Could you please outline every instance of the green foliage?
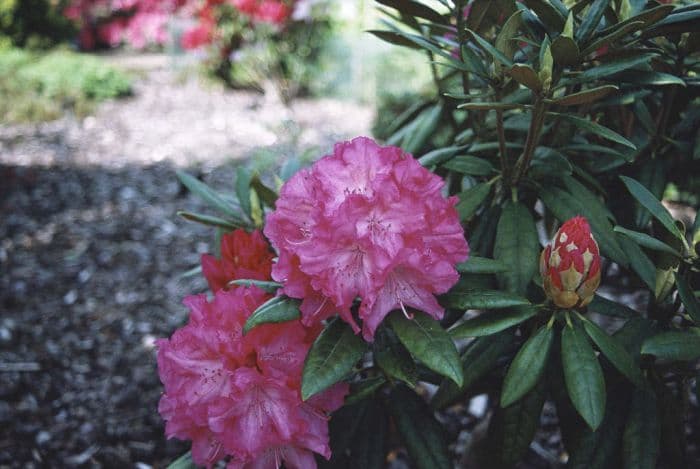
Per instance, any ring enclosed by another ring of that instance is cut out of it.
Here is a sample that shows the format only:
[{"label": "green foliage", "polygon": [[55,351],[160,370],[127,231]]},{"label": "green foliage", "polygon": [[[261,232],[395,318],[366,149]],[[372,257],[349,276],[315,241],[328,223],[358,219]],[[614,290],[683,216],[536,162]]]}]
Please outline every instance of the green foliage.
[{"label": "green foliage", "polygon": [[0,51],[0,94],[7,98],[0,101],[0,122],[16,122],[49,120],[59,117],[66,108],[72,110],[80,116],[88,114],[97,102],[128,95],[131,91],[131,79],[123,73],[106,65],[98,58],[80,55],[64,50],[57,50],[45,54],[33,53],[14,48]]},{"label": "green foliage", "polygon": [[67,2],[62,0],[0,0],[0,50],[7,46],[24,47],[35,49],[43,49],[70,39],[74,33],[74,28],[70,21],[62,14]]}]

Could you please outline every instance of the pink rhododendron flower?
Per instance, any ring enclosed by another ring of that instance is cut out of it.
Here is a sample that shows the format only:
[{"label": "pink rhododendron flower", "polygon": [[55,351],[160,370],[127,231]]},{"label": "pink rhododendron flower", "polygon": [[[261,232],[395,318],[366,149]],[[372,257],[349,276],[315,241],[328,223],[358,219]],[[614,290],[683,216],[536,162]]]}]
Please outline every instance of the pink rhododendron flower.
[{"label": "pink rhododendron flower", "polygon": [[259,325],[244,336],[242,330],[247,318],[269,296],[255,287],[218,292],[210,303],[204,295],[188,297],[185,301],[191,312],[189,324],[174,333],[171,338],[158,340],[158,369],[165,388],[158,410],[166,421],[166,436],[192,440],[192,456],[195,463],[210,467],[218,461],[229,457],[229,467],[254,468],[276,468],[284,461],[287,468],[316,468],[313,452],[330,457],[327,415],[342,405],[348,386],[341,383],[303,403],[300,394],[301,375],[304,359],[320,329],[307,329],[299,321]]},{"label": "pink rhododendron flower", "polygon": [[412,156],[395,147],[381,147],[369,138],[361,137],[335,146],[334,152],[293,176],[283,187],[274,212],[267,217],[265,233],[279,253],[279,260],[272,268],[272,278],[284,284],[284,293],[291,297],[303,299],[301,307],[304,324],[310,325],[337,313],[358,331],[351,309],[356,298],[360,298],[359,316],[363,322],[363,337],[370,342],[378,325],[392,309],[416,308],[438,319],[445,313],[433,295],[446,292],[459,278],[453,265],[467,259],[469,250],[455,207],[457,197],[445,198],[441,193],[444,183],[440,178],[421,166]]},{"label": "pink rhododendron flower", "polygon": [[238,229],[233,232],[225,234],[221,240],[221,260],[207,254],[202,255],[201,261],[203,274],[207,280],[211,290],[215,291],[228,288],[228,283],[233,280],[240,279],[269,280],[272,264],[273,255],[267,242],[263,237],[260,231],[256,230],[249,234],[244,230]]}]

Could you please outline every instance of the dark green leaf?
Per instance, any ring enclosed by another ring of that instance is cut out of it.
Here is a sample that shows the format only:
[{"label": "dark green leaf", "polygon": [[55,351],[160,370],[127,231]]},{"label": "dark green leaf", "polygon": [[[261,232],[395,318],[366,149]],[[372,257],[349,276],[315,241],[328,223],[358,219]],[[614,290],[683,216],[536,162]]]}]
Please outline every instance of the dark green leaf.
[{"label": "dark green leaf", "polygon": [[184,454],[167,466],[167,469],[196,469],[197,467],[192,460],[192,456],[190,450]]},{"label": "dark green leaf", "polygon": [[222,228],[228,231],[232,231],[241,226],[234,223],[224,219],[213,216],[188,212],[184,211],[178,211],[177,215],[187,220],[210,226]]},{"label": "dark green leaf", "polygon": [[496,48],[502,52],[507,57],[512,60],[517,48],[513,40],[521,24],[521,16],[523,12],[522,10],[517,10],[507,19],[497,37],[495,44]]},{"label": "dark green leaf", "polygon": [[644,233],[627,229],[620,226],[615,226],[614,231],[625,235],[641,246],[645,248],[657,251],[665,252],[677,257],[682,257],[680,253],[665,243]]},{"label": "dark green leaf", "polygon": [[641,54],[610,61],[589,69],[577,75],[568,82],[569,84],[578,83],[589,83],[595,80],[607,77],[609,76],[642,64],[648,64],[651,58],[654,57],[654,54]]},{"label": "dark green leaf", "polygon": [[551,47],[551,53],[556,63],[560,65],[571,66],[576,65],[579,61],[581,55],[579,49],[578,44],[571,38],[562,35],[553,40]]},{"label": "dark green leaf", "polygon": [[700,325],[700,302],[696,296],[688,281],[676,272],[674,274],[679,296],[685,307],[687,313],[695,323]]},{"label": "dark green leaf", "polygon": [[244,166],[239,166],[236,173],[235,192],[242,210],[247,217],[251,218],[250,182],[251,182],[252,175],[251,171]]},{"label": "dark green leaf", "polygon": [[391,330],[384,328],[380,328],[377,332],[373,346],[374,356],[377,365],[390,377],[403,381],[412,388],[416,385],[418,378],[418,373],[416,365],[408,350],[398,341]]},{"label": "dark green leaf", "polygon": [[440,164],[450,159],[459,152],[468,147],[465,146],[452,146],[450,147],[442,148],[434,150],[418,158],[418,160],[423,166],[428,167]]},{"label": "dark green leaf", "polygon": [[604,13],[610,2],[610,0],[595,0],[588,10],[584,18],[576,32],[576,37],[579,42],[584,43],[589,39],[599,25]]},{"label": "dark green leaf", "polygon": [[277,282],[269,281],[263,281],[251,279],[237,279],[230,282],[229,281],[229,285],[234,285],[248,287],[254,286],[263,290],[269,293],[273,293],[283,285]]},{"label": "dark green leaf", "polygon": [[523,108],[526,106],[522,104],[509,103],[495,102],[471,102],[458,105],[458,109],[477,110],[507,110],[512,109]]},{"label": "dark green leaf", "polygon": [[458,272],[467,273],[499,273],[508,270],[508,268],[506,264],[498,260],[475,256],[471,256],[468,260],[455,266]]},{"label": "dark green leaf", "polygon": [[350,393],[345,399],[344,406],[349,406],[366,399],[371,396],[387,382],[384,376],[377,376],[375,377],[369,378],[353,383],[350,388]]},{"label": "dark green leaf", "polygon": [[623,305],[607,299],[596,294],[593,300],[588,307],[590,310],[599,314],[626,319],[639,316],[639,313]]},{"label": "dark green leaf", "polygon": [[467,221],[473,216],[490,193],[492,185],[486,183],[480,183],[458,194],[460,201],[455,207],[459,214],[461,221]]},{"label": "dark green leaf", "polygon": [[403,14],[406,14],[415,17],[426,19],[433,22],[441,24],[446,22],[445,17],[426,5],[410,0],[375,0],[379,3],[394,8]]},{"label": "dark green leaf", "polygon": [[368,401],[364,412],[352,439],[349,450],[351,463],[356,467],[371,469],[384,469],[386,465],[387,442],[389,426],[389,416],[385,406],[381,401],[375,399]]},{"label": "dark green leaf", "polygon": [[538,259],[541,249],[538,238],[537,231],[534,221],[528,209],[520,203],[509,202],[503,209],[498,225],[494,250],[494,258],[510,266],[510,270],[497,275],[501,287],[510,292],[523,294],[538,268]]},{"label": "dark green leaf", "polygon": [[627,422],[623,436],[623,460],[625,469],[653,469],[657,467],[657,460],[659,452],[659,424],[657,418],[657,410],[656,395],[648,388],[637,388],[634,392]]},{"label": "dark green leaf", "polygon": [[246,222],[241,217],[238,211],[219,194],[205,184],[194,177],[182,171],[176,171],[177,177],[191,192],[199,197],[213,207],[229,217],[239,226],[245,226]]},{"label": "dark green leaf", "polygon": [[283,296],[278,296],[267,301],[255,310],[247,320],[243,329],[244,334],[248,332],[253,328],[261,324],[268,323],[276,323],[289,321],[298,319],[300,316],[299,305],[300,301]]},{"label": "dark green leaf", "polygon": [[389,407],[398,431],[413,462],[418,469],[451,469],[452,465],[449,455],[448,448],[443,429],[423,400],[412,391],[402,386],[397,386],[388,400]]},{"label": "dark green leaf", "polygon": [[572,123],[577,127],[593,133],[604,139],[626,146],[633,149],[637,147],[631,142],[622,136],[610,129],[588,119],[583,118],[571,115],[552,112],[549,112],[548,114],[564,120],[566,120]]},{"label": "dark green leaf", "polygon": [[513,67],[513,62],[501,52],[475,32],[471,30],[467,29],[467,31],[481,48],[492,56],[495,60],[499,61],[503,65],[509,67]]},{"label": "dark green leaf", "polygon": [[495,367],[499,358],[513,346],[514,337],[511,331],[504,331],[499,333],[478,338],[469,345],[462,355],[461,360],[464,378],[464,382],[461,387],[457,386],[450,380],[444,379],[430,403],[433,408],[439,409],[451,404],[457,400],[469,390],[469,388]]},{"label": "dark green leaf", "polygon": [[601,31],[601,35],[608,35],[620,29],[626,28],[630,23],[642,22],[645,28],[663,19],[674,10],[675,6],[673,5],[662,5],[652,8],[643,10],[639,14],[619,23],[613,25]]},{"label": "dark green leaf", "polygon": [[618,90],[618,86],[609,85],[606,85],[590,89],[557,98],[552,100],[552,104],[567,106],[585,104],[599,100],[611,93]]},{"label": "dark green leaf", "polygon": [[693,32],[697,31],[697,25],[700,20],[700,9],[695,10],[691,9],[683,11],[679,8],[652,27],[643,32],[642,37],[647,38],[662,36],[667,36],[673,34],[679,34],[687,32]]},{"label": "dark green leaf", "polygon": [[654,291],[656,287],[656,282],[657,270],[654,264],[639,246],[629,238],[618,234],[617,239],[624,252],[629,260],[629,264],[632,269],[647,286],[650,291]]},{"label": "dark green leaf", "polygon": [[458,352],[450,337],[437,321],[431,318],[427,314],[419,313],[412,319],[408,319],[401,312],[397,311],[389,315],[389,323],[403,345],[410,351],[413,356],[424,364],[430,369],[453,380],[457,385],[461,385],[463,381],[463,375]]},{"label": "dark green leaf", "polygon": [[700,359],[700,332],[692,331],[673,331],[660,333],[645,340],[642,346],[641,353],[655,356],[659,358],[678,361],[690,361]]},{"label": "dark green leaf", "polygon": [[302,399],[306,400],[313,395],[326,389],[341,380],[352,371],[354,365],[363,355],[367,347],[366,343],[359,337],[355,335],[350,326],[340,319],[336,319],[328,325],[315,341],[308,353],[303,370],[301,391]]},{"label": "dark green leaf", "polygon": [[278,195],[275,191],[263,184],[259,177],[260,176],[255,175],[251,180],[251,186],[257,193],[265,204],[270,207],[274,209]]},{"label": "dark green leaf", "polygon": [[546,25],[550,32],[561,32],[563,29],[566,21],[566,17],[548,1],[544,0],[524,0],[523,2],[526,6],[534,11],[542,22]]},{"label": "dark green leaf", "polygon": [[603,374],[594,351],[584,335],[577,327],[564,327],[562,334],[562,361],[566,386],[572,403],[578,412],[592,430],[596,430],[602,421],[604,416],[606,398],[605,385]]},{"label": "dark green leaf", "polygon": [[640,21],[625,24],[624,26],[610,33],[599,38],[592,42],[582,51],[581,55],[585,57],[589,54],[596,51],[601,48],[612,43],[621,38],[628,35],[644,26],[644,22]]},{"label": "dark green leaf", "polygon": [[414,41],[409,40],[404,36],[392,31],[372,30],[368,30],[367,32],[372,34],[382,40],[395,45],[416,49],[422,48]]},{"label": "dark green leaf", "polygon": [[519,83],[532,90],[537,92],[542,89],[542,84],[537,74],[533,68],[526,64],[514,64],[508,71],[509,75]]},{"label": "dark green leaf", "polygon": [[419,118],[414,122],[416,126],[410,135],[408,135],[402,146],[406,152],[413,154],[421,150],[437,126],[443,108],[441,104],[438,104],[422,113]]},{"label": "dark green leaf", "polygon": [[506,407],[518,401],[534,387],[540,379],[546,367],[554,335],[552,327],[543,326],[532,336],[528,339],[518,352],[507,371],[503,384],[501,398],[501,407]]},{"label": "dark green leaf", "polygon": [[503,291],[493,290],[479,290],[475,289],[459,290],[454,289],[443,297],[446,306],[452,308],[465,310],[472,309],[499,309],[530,304],[527,299],[515,294]]},{"label": "dark green leaf", "polygon": [[646,71],[634,70],[632,71],[624,71],[614,75],[615,79],[620,81],[637,85],[654,86],[678,85],[686,87],[685,81],[681,78],[670,74],[651,71]]},{"label": "dark green leaf", "polygon": [[584,323],[584,327],[587,333],[600,350],[620,372],[636,385],[640,385],[642,381],[642,377],[640,369],[636,366],[633,359],[624,348],[615,338],[608,335],[593,322],[586,320]]},{"label": "dark green leaf", "polygon": [[449,333],[452,338],[456,340],[474,337],[489,335],[502,331],[520,323],[536,315],[537,309],[531,306],[521,306],[507,309],[503,311],[490,311],[482,314],[476,317],[465,321],[450,330]]},{"label": "dark green leaf", "polygon": [[640,204],[646,208],[654,217],[658,219],[667,230],[681,240],[685,238],[676,225],[672,217],[663,205],[642,185],[634,179],[624,176],[619,176],[630,192]]},{"label": "dark green leaf", "polygon": [[453,158],[443,165],[444,168],[464,174],[467,174],[477,176],[484,176],[494,173],[495,169],[489,161],[476,157],[465,155],[460,155]]}]

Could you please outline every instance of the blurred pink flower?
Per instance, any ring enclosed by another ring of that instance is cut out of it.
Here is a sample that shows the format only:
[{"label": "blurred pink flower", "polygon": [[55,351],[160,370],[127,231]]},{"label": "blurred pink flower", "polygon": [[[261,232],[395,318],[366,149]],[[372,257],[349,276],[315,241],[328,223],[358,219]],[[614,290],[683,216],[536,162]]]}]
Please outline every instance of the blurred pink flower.
[{"label": "blurred pink flower", "polygon": [[273,255],[269,245],[258,229],[249,234],[244,230],[239,229],[224,235],[221,240],[221,260],[209,254],[202,255],[201,260],[203,274],[207,280],[211,290],[216,291],[222,289],[227,289],[227,285],[231,280],[242,279],[269,280],[272,264]]},{"label": "blurred pink flower", "polygon": [[316,468],[312,451],[329,458],[327,415],[342,405],[348,386],[342,383],[302,403],[300,395],[301,374],[304,358],[320,329],[307,329],[298,321],[258,326],[244,336],[241,331],[248,316],[269,296],[255,287],[216,292],[213,302],[208,302],[205,295],[187,297],[185,303],[191,310],[189,323],[174,333],[171,338],[158,340],[158,368],[165,390],[159,405],[159,412],[166,421],[166,436],[192,440],[192,455],[195,463],[210,466],[222,459],[230,457],[229,467],[262,468],[278,467],[283,459],[287,467]]},{"label": "blurred pink flower", "polygon": [[337,313],[358,332],[359,328],[353,318],[351,308],[356,298],[360,298],[359,316],[363,322],[363,337],[370,342],[378,325],[391,310],[412,307],[440,319],[444,311],[433,295],[446,292],[459,278],[453,265],[467,259],[469,250],[455,207],[457,197],[445,198],[441,193],[444,183],[440,178],[421,166],[412,156],[395,147],[380,147],[372,139],[361,137],[335,146],[334,152],[293,176],[283,187],[274,212],[267,217],[265,233],[279,253],[279,260],[272,268],[272,278],[284,284],[284,293],[291,297],[303,299],[301,307],[304,324],[310,325]]}]

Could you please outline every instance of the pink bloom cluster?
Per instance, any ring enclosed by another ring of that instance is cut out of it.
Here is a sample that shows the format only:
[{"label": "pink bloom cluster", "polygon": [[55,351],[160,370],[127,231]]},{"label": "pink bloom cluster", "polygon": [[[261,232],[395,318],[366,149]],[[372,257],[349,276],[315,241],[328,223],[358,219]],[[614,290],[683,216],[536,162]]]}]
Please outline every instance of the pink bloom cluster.
[{"label": "pink bloom cluster", "polygon": [[371,341],[378,326],[386,315],[394,309],[414,308],[440,319],[444,312],[434,295],[446,292],[459,278],[453,265],[467,259],[469,250],[455,207],[457,197],[445,198],[441,193],[444,183],[440,178],[421,166],[412,156],[395,147],[381,147],[369,138],[360,137],[348,142],[336,144],[333,155],[325,156],[310,168],[297,173],[283,186],[275,211],[267,217],[265,233],[279,253],[279,259],[272,269],[272,278],[284,284],[283,290],[288,296],[302,299],[302,323],[313,326],[336,312],[357,331],[359,330],[351,309],[357,297],[361,299],[359,310],[364,339]]},{"label": "pink bloom cluster", "polygon": [[262,22],[280,25],[284,24],[289,18],[293,10],[294,4],[296,0],[291,1],[275,0],[231,0],[234,6],[241,12],[249,16],[256,22]]},{"label": "pink bloom cluster", "polygon": [[[327,415],[341,406],[348,389],[347,384],[340,384],[303,402],[300,393],[302,367],[308,350],[320,331],[320,327],[307,328],[298,321],[258,326],[244,336],[242,330],[249,315],[270,296],[257,288],[236,287],[229,290],[217,290],[211,303],[204,295],[190,296],[183,301],[190,310],[190,323],[175,332],[171,338],[158,340],[158,369],[165,388],[158,410],[166,421],[166,434],[170,437],[192,440],[192,456],[195,463],[210,467],[220,460],[228,459],[228,468],[278,468],[284,460],[286,468],[311,469],[316,467],[314,452],[330,458]],[[224,243],[243,251],[228,254],[239,254],[245,259],[241,265],[260,257],[259,252],[250,257],[247,248],[259,249],[260,234],[247,235],[243,232],[235,232]]]},{"label": "pink bloom cluster", "polygon": [[239,229],[224,235],[221,240],[221,260],[209,254],[202,255],[201,262],[203,274],[207,280],[211,290],[215,292],[219,290],[228,288],[228,284],[231,280],[240,279],[269,280],[273,258],[273,254],[259,229],[249,235],[245,230]]}]

